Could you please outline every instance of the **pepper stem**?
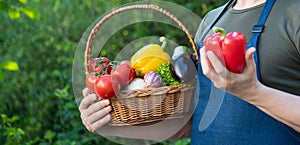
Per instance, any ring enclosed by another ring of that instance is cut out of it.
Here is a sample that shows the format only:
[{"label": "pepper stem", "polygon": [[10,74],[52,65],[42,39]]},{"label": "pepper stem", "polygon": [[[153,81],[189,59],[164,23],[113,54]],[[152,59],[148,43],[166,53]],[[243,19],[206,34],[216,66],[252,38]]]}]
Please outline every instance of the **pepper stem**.
[{"label": "pepper stem", "polygon": [[164,49],[166,47],[167,43],[167,39],[164,37],[160,37],[159,41],[162,42],[161,48]]},{"label": "pepper stem", "polygon": [[216,33],[220,32],[221,34],[221,38],[224,38],[226,34],[226,32],[223,28],[219,27],[213,27],[214,34],[215,33]]}]

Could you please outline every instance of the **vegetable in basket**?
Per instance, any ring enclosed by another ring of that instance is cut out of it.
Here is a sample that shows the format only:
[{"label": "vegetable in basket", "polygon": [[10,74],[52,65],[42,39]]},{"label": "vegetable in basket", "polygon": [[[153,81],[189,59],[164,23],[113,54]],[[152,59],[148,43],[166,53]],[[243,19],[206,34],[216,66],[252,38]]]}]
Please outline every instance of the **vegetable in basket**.
[{"label": "vegetable in basket", "polygon": [[241,73],[243,70],[245,66],[246,62],[245,63],[245,58],[246,38],[241,32],[231,32],[226,35],[226,33],[224,29],[218,27],[214,27],[213,30],[215,34],[211,36],[207,36],[204,41],[205,49],[206,52],[209,51],[215,52],[214,53],[223,64],[225,66],[229,69],[228,70],[234,73]]},{"label": "vegetable in basket", "polygon": [[102,72],[102,75],[109,73],[110,73],[110,72],[112,68],[113,67],[108,64],[110,64],[110,60],[108,58],[104,57],[99,57],[101,58],[95,58],[90,62],[89,67],[89,72],[95,72],[97,73]]},{"label": "vegetable in basket", "polygon": [[126,60],[125,60],[121,62],[120,63],[117,67],[112,69],[111,74],[113,77],[117,79],[121,86],[124,86],[129,84],[135,77],[135,70],[131,68],[130,62]]},{"label": "vegetable in basket", "polygon": [[120,89],[120,84],[117,79],[113,77],[110,75],[104,75],[102,76],[98,76],[100,77],[96,80],[94,88],[95,92],[97,95],[99,97],[103,99],[108,99],[115,96],[115,95],[119,93]]},{"label": "vegetable in basket", "polygon": [[174,76],[173,68],[172,64],[170,62],[166,62],[166,63],[161,64],[157,70],[156,72],[162,79],[165,85],[170,86],[181,86],[182,84],[179,80],[179,78],[176,78],[175,74]]},{"label": "vegetable in basket", "polygon": [[[104,99],[108,99],[115,96],[115,95],[119,93],[121,86],[121,85],[125,85],[129,83],[133,79],[135,74],[134,70],[132,70],[130,64],[125,61],[116,66],[114,63],[107,58],[103,57],[99,58],[97,58],[93,59],[89,65],[89,71],[91,72],[86,75],[86,85],[91,92],[95,92],[99,98]],[[115,67],[113,70],[111,68]]]},{"label": "vegetable in basket", "polygon": [[86,85],[90,92],[94,92],[94,85],[97,79],[96,73],[92,72],[93,73],[88,73],[86,76]]},{"label": "vegetable in basket", "polygon": [[187,51],[187,47],[185,46],[178,46],[174,49],[172,57],[172,60],[175,60],[176,59]]},{"label": "vegetable in basket", "polygon": [[112,68],[112,66],[110,64],[110,60],[108,58],[104,57],[99,57],[101,58],[94,58],[90,63],[88,66],[89,72],[91,73],[86,74],[86,85],[88,89],[92,92],[95,92],[94,86],[97,79],[99,79],[99,76],[107,74],[109,74]]},{"label": "vegetable in basket", "polygon": [[161,86],[163,82],[160,76],[155,73],[156,72],[151,71],[149,72],[144,76],[144,80],[146,84],[147,89],[148,88],[157,87]]},{"label": "vegetable in basket", "polygon": [[141,78],[134,78],[132,82],[128,84],[125,88],[125,90],[132,90],[145,89],[146,88],[146,84],[144,80]]},{"label": "vegetable in basket", "polygon": [[150,44],[145,46],[138,51],[132,56],[131,60],[131,64],[132,68],[139,72],[139,75],[142,76],[151,71],[156,71],[160,64],[171,61],[170,60],[170,56],[163,50],[165,48],[167,41],[165,38],[166,37],[161,37],[160,40],[162,42],[162,46],[161,46],[157,44]]},{"label": "vegetable in basket", "polygon": [[197,75],[197,65],[193,58],[193,57],[192,53],[187,51],[187,47],[183,46],[177,46],[174,50],[172,58],[173,62],[172,60],[173,67],[171,69],[173,73],[174,76],[179,80],[184,83],[187,83],[191,81],[195,80],[195,79]]}]

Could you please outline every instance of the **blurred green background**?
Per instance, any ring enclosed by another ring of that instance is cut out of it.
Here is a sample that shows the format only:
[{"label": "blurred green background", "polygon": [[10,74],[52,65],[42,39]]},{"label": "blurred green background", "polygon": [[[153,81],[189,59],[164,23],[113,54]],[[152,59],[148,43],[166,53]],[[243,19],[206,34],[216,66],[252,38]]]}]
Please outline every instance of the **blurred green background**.
[{"label": "blurred green background", "polygon": [[[136,2],[133,0],[90,0],[84,1],[62,0],[0,0],[0,111],[0,144],[9,145],[21,144],[28,145],[39,144],[43,145],[96,144],[105,145],[116,144],[101,137],[88,132],[84,127],[81,122],[77,105],[75,101],[72,89],[72,66],[74,54],[79,41],[82,35],[95,19],[114,8],[130,2]],[[106,47],[111,48],[115,48],[126,44],[126,40],[132,40],[155,33],[161,33],[171,37],[178,32],[174,30],[167,30],[168,25],[159,27],[150,23],[145,23],[128,26],[114,35],[118,36],[111,39]],[[166,0],[188,8],[200,17],[204,16],[210,10],[225,3],[227,0]],[[172,142],[163,142],[157,144],[166,145],[173,144],[180,145],[189,144],[189,139]],[[175,36],[185,38],[184,34],[181,33]],[[100,55],[107,55],[114,52],[104,52]],[[124,40],[120,40],[124,36]]]}]

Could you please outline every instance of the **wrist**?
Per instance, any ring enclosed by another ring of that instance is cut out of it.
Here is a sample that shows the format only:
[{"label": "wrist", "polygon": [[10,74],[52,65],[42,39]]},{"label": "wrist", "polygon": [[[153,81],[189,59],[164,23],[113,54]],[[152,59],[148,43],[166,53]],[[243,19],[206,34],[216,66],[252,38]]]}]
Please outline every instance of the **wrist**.
[{"label": "wrist", "polygon": [[252,86],[248,91],[247,90],[245,94],[243,94],[243,98],[241,99],[243,99],[247,102],[253,105],[257,106],[261,100],[261,96],[263,95],[261,95],[265,89],[266,89],[264,85],[258,81],[253,85]]},{"label": "wrist", "polygon": [[259,81],[255,88],[252,94],[252,96],[248,96],[249,99],[248,100],[249,103],[256,106],[261,106],[264,101],[265,97],[264,96],[266,95],[264,95],[267,89],[267,87],[261,83]]}]

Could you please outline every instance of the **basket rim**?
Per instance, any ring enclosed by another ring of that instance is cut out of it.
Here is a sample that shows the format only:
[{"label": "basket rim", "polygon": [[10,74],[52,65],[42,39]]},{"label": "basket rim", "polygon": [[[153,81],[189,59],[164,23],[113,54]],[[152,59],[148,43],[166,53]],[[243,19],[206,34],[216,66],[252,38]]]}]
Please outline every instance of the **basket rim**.
[{"label": "basket rim", "polygon": [[118,95],[115,96],[110,99],[129,99],[133,98],[148,97],[152,97],[165,94],[173,94],[178,92],[182,92],[192,90],[196,89],[195,88],[195,83],[190,83],[192,84],[186,84],[183,86],[163,86],[155,88],[140,89],[134,90],[121,90]]},{"label": "basket rim", "polygon": [[191,44],[195,53],[196,60],[200,59],[199,58],[197,51],[197,48],[192,36],[186,27],[178,18],[168,11],[159,7],[159,6],[151,4],[138,4],[136,5],[131,5],[123,7],[117,8],[119,9],[114,10],[107,14],[100,20],[98,21],[89,34],[89,36],[87,40],[85,51],[85,60],[84,62],[86,75],[87,74],[90,72],[89,67],[91,61],[92,45],[94,39],[98,31],[106,21],[110,19],[112,17],[123,12],[132,10],[141,9],[150,10],[158,12],[168,17],[172,20],[177,23],[180,28],[184,31],[189,40],[189,41]]}]

